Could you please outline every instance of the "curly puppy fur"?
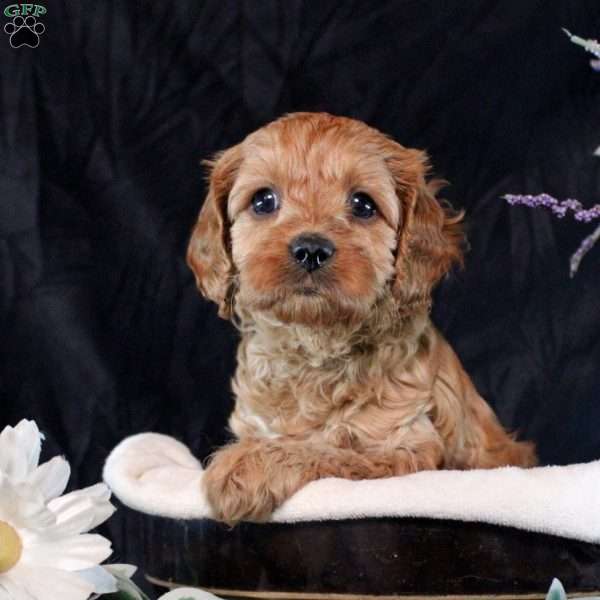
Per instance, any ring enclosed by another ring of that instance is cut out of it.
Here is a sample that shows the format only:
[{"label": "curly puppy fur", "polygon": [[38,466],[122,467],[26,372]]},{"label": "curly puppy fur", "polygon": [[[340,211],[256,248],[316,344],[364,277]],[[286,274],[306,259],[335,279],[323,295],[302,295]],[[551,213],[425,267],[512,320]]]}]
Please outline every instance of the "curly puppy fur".
[{"label": "curly puppy fur", "polygon": [[[503,465],[533,466],[536,462],[533,444],[518,442],[502,428],[492,410],[478,394],[453,351],[428,318],[432,288],[451,267],[462,260],[462,214],[435,200],[439,182],[426,182],[428,163],[425,153],[404,147],[362,122],[326,114],[295,113],[263,127],[210,162],[210,188],[189,244],[188,260],[202,294],[219,305],[219,315],[234,322],[241,332],[237,370],[232,384],[237,401],[229,424],[238,440],[215,453],[204,475],[205,491],[218,519],[231,524],[241,520],[264,521],[288,497],[311,480],[326,477],[359,479],[395,476],[427,469],[491,468]],[[308,274],[290,257],[290,240],[308,232],[325,237],[335,245],[336,253],[323,267]],[[252,209],[252,196],[263,187],[273,189],[281,201],[278,211],[258,216]],[[375,200],[376,214],[367,220],[352,216],[348,197],[359,190]]]}]

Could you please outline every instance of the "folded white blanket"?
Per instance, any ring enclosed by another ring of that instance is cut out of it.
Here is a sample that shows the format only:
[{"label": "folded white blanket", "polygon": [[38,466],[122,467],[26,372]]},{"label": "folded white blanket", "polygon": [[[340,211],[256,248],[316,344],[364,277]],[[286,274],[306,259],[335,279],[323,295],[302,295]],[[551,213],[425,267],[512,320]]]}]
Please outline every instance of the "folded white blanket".
[{"label": "folded white blanket", "polygon": [[[536,468],[527,470],[511,467],[488,470],[458,471],[428,471],[406,476],[375,480],[353,481],[332,478],[312,482],[289,499],[272,517],[275,522],[321,521],[370,517],[423,517],[492,523],[592,542],[600,543],[600,460],[584,464]],[[211,518],[211,512],[201,488],[202,467],[186,446],[171,437],[152,433],[144,433],[126,439],[113,450],[105,465],[104,478],[115,494],[125,505],[148,514],[185,519]]]}]

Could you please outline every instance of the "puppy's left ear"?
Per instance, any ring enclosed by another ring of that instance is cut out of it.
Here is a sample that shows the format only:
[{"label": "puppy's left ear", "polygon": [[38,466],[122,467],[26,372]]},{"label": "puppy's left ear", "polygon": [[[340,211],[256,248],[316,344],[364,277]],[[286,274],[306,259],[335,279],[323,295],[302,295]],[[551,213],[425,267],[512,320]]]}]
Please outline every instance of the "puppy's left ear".
[{"label": "puppy's left ear", "polygon": [[209,168],[209,189],[190,240],[187,253],[187,263],[194,273],[197,286],[204,296],[219,305],[219,316],[228,320],[232,315],[232,303],[231,299],[234,271],[231,256],[231,246],[227,208],[228,197],[233,185],[242,159],[241,147],[237,145],[217,155],[213,160],[204,162]]},{"label": "puppy's left ear", "polygon": [[394,144],[397,148],[387,162],[396,184],[396,192],[401,202],[402,210],[402,221],[400,225],[396,262],[396,273],[392,291],[399,303],[399,308],[407,314],[419,310],[428,310],[431,303],[431,293],[433,288],[455,263],[462,264],[465,239],[462,224],[464,212],[453,210],[449,203],[440,203],[434,195],[442,187],[444,182],[434,180],[427,183],[428,157],[424,152],[410,149]]}]

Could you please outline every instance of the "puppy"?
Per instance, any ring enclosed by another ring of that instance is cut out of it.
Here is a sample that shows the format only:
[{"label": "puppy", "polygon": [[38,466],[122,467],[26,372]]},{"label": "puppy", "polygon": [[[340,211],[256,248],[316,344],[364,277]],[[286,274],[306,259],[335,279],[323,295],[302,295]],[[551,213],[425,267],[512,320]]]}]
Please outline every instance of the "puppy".
[{"label": "puppy", "polygon": [[438,184],[426,181],[428,165],[425,153],[404,147],[362,122],[327,114],[295,113],[263,127],[210,162],[210,188],[190,241],[187,258],[202,294],[219,305],[220,317],[233,320],[241,334],[233,390],[237,401],[229,425],[238,440],[215,453],[204,475],[205,492],[217,518],[227,523],[267,520],[274,509],[308,482],[325,477],[360,479],[396,476],[427,469],[491,468],[505,465],[532,466],[536,462],[533,444],[518,442],[502,428],[492,410],[478,394],[452,349],[431,323],[429,315],[432,288],[454,263],[461,263],[462,216],[434,199]]}]

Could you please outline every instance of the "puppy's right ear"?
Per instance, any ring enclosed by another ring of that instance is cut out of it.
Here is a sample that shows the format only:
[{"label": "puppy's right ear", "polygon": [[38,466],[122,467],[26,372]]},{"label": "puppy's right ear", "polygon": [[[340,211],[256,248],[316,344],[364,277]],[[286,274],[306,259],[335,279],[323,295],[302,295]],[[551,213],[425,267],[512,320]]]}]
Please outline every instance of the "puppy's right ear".
[{"label": "puppy's right ear", "polygon": [[219,316],[228,320],[232,315],[231,295],[234,272],[231,256],[229,224],[227,213],[227,200],[234,183],[242,159],[241,146],[237,145],[215,156],[213,160],[203,162],[209,167],[209,189],[190,240],[187,253],[187,263],[194,273],[197,286],[204,296],[219,305]]}]

